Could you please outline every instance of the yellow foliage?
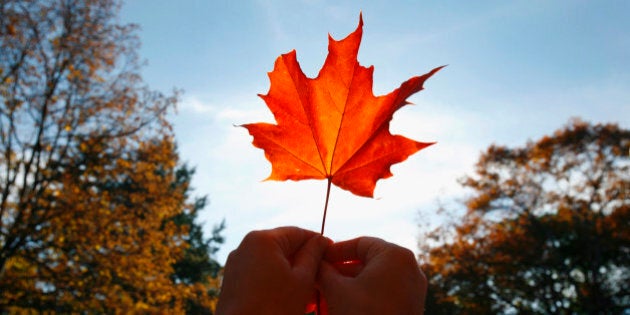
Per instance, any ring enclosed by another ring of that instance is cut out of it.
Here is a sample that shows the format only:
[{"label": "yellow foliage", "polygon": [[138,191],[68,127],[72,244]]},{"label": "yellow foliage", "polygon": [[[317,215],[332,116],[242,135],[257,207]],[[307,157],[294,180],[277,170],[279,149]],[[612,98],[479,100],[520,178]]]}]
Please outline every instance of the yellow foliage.
[{"label": "yellow foliage", "polygon": [[[43,303],[52,303],[74,309],[88,309],[98,313],[114,311],[124,313],[156,313],[183,314],[186,300],[196,300],[198,304],[214,307],[214,300],[207,292],[208,287],[198,284],[194,285],[176,284],[169,278],[173,273],[172,264],[182,257],[186,242],[177,242],[187,233],[187,229],[176,225],[168,220],[188,208],[184,186],[178,187],[175,183],[174,166],[178,164],[173,142],[166,140],[151,139],[137,144],[125,142],[140,149],[112,160],[100,153],[106,151],[129,150],[111,141],[90,146],[80,144],[82,155],[77,156],[76,165],[82,165],[83,172],[73,171],[62,176],[59,183],[45,193],[56,201],[51,204],[44,198],[36,202],[49,208],[51,219],[34,237],[49,240],[49,248],[59,248],[64,250],[48,251],[49,268],[31,264],[32,254],[28,251],[22,251],[10,259],[0,280],[0,287],[6,293],[0,294],[0,305],[11,305],[25,294],[35,297]],[[49,282],[56,290],[69,290],[70,295],[41,295],[37,281]],[[29,309],[15,309],[26,313]]]},{"label": "yellow foliage", "polygon": [[[119,0],[71,0],[62,2],[15,0],[2,5],[0,38],[3,54],[0,61],[0,104],[6,111],[0,127],[0,167],[4,176],[0,186],[0,314],[48,314],[45,309],[54,309],[57,313],[182,314],[188,301],[211,306],[214,301],[207,285],[188,285],[172,281],[173,265],[185,254],[187,229],[172,222],[174,217],[193,206],[186,198],[187,183],[178,182],[175,170],[179,165],[171,127],[165,116],[178,99],[148,90],[137,71],[133,28],[121,24],[115,17]],[[130,63],[121,66],[118,60]]]}]

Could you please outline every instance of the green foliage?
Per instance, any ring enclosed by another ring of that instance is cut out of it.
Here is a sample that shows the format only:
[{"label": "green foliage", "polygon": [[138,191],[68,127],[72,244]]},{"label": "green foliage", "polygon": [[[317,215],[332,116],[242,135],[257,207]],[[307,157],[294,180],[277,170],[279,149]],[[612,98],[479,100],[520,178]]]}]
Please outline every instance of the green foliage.
[{"label": "green foliage", "polygon": [[461,221],[450,228],[441,228],[429,234],[427,238],[440,245],[423,247],[425,255],[421,257],[430,283],[427,310],[431,314],[619,314],[630,308],[630,184],[630,132],[615,125],[592,125],[576,120],[553,134],[519,148],[492,146],[482,155],[476,167],[476,174],[466,179],[463,184],[475,192],[465,203],[467,210]]},{"label": "green foliage", "polygon": [[[211,309],[206,305],[211,304],[218,298],[219,288],[217,282],[217,278],[221,269],[220,264],[212,258],[219,249],[219,245],[224,243],[224,239],[221,233],[225,228],[225,220],[213,227],[209,238],[205,237],[203,231],[202,224],[197,221],[198,213],[205,208],[207,201],[207,197],[196,198],[191,208],[174,217],[173,220],[177,226],[186,226],[188,232],[187,236],[184,238],[187,244],[183,257],[173,264],[174,271],[172,278],[175,283],[183,283],[189,285],[201,285],[200,287],[206,297],[205,302],[195,298],[187,299],[185,309],[187,314],[212,314]],[[194,170],[184,165],[176,171],[176,182],[188,184],[194,174]]]}]

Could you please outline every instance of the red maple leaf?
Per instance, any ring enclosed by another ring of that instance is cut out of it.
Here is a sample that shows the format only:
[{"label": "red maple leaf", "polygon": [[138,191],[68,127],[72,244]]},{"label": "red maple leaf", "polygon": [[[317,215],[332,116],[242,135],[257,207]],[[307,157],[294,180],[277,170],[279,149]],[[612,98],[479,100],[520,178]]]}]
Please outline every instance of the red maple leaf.
[{"label": "red maple leaf", "polygon": [[268,94],[260,95],[274,115],[277,124],[257,123],[243,125],[254,138],[253,145],[264,150],[266,157],[272,164],[272,171],[267,180],[280,180],[327,179],[330,187],[330,183],[360,196],[372,197],[377,179],[392,177],[390,165],[404,161],[408,156],[434,143],[419,142],[397,135],[391,135],[389,125],[395,111],[410,103],[405,100],[413,94],[423,89],[423,82],[443,67],[436,68],[424,75],[411,78],[389,94],[375,97],[372,90],[373,76],[373,67],[365,68],[358,63],[357,56],[361,40],[363,22],[361,17],[357,29],[343,40],[337,41],[329,36],[329,54],[318,76],[313,79],[306,77],[298,64],[294,50],[277,58],[273,71],[269,73],[271,85]]}]

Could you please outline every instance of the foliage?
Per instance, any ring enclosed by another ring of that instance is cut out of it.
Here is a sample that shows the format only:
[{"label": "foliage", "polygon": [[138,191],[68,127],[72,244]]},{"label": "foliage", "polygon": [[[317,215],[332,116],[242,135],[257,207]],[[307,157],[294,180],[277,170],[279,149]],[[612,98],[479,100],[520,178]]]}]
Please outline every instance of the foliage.
[{"label": "foliage", "polygon": [[[120,25],[116,19],[119,3],[114,0],[67,0],[47,1],[5,0],[0,3],[0,308],[15,311],[39,311],[107,313],[152,312],[181,313],[192,300],[211,307],[208,288],[216,284],[207,279],[180,281],[176,266],[187,260],[192,250],[209,243],[192,243],[199,240],[199,227],[194,224],[194,215],[202,205],[188,202],[189,177],[182,177],[170,124],[165,118],[167,111],[175,106],[178,96],[165,96],[146,87],[140,77],[136,51],[138,44],[133,25]],[[187,221],[178,223],[175,219],[184,212],[193,216]]]},{"label": "foliage", "polygon": [[408,104],[407,98],[422,89],[425,81],[442,67],[437,68],[422,76],[414,77],[405,82],[397,89],[386,95],[374,96],[372,91],[373,67],[367,68],[358,64],[357,57],[362,35],[362,18],[357,29],[343,40],[329,39],[329,53],[319,75],[314,79],[307,78],[298,64],[294,50],[277,58],[274,69],[269,74],[271,85],[268,95],[260,95],[274,115],[277,124],[257,123],[243,125],[254,138],[253,145],[265,150],[266,157],[272,164],[272,172],[268,179],[279,180],[327,179],[330,183],[360,196],[371,197],[378,179],[391,177],[390,166],[403,161],[410,155],[432,144],[414,141],[399,135],[392,135],[389,130],[389,124],[395,111]]},{"label": "foliage", "polygon": [[619,314],[630,307],[630,172],[630,132],[612,124],[590,124],[576,120],[552,135],[518,148],[492,145],[481,157],[476,167],[476,174],[463,180],[463,185],[475,192],[465,203],[467,210],[462,220],[451,230],[443,228],[430,233],[426,247],[422,259],[430,283],[427,311],[433,314]]},{"label": "foliage", "polygon": [[[210,238],[205,238],[202,227],[197,221],[197,214],[206,206],[207,197],[195,199],[194,203],[184,211],[174,217],[173,222],[178,226],[188,227],[188,232],[184,239],[187,244],[184,254],[173,266],[174,272],[171,277],[173,282],[191,287],[194,292],[192,296],[187,297],[185,303],[185,310],[187,314],[211,314],[217,301],[219,292],[219,284],[218,279],[221,268],[220,264],[212,258],[219,249],[218,245],[223,243],[224,239],[221,234],[225,227],[224,221],[213,227]],[[191,181],[194,170],[185,165],[176,171],[176,182],[186,185]]]}]

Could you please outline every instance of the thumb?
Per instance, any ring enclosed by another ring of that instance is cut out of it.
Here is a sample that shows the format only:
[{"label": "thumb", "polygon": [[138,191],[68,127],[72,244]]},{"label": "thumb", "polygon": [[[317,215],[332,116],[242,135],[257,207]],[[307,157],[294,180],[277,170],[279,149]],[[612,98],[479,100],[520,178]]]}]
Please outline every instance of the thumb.
[{"label": "thumb", "polygon": [[334,295],[335,290],[344,290],[343,287],[345,276],[340,273],[335,267],[326,261],[322,261],[319,266],[318,281],[320,287],[325,296],[330,295]]},{"label": "thumb", "polygon": [[320,235],[316,235],[309,239],[306,243],[294,256],[293,265],[293,270],[301,274],[305,277],[310,278],[311,281],[314,281],[319,265],[328,246],[331,242],[330,240]]}]

